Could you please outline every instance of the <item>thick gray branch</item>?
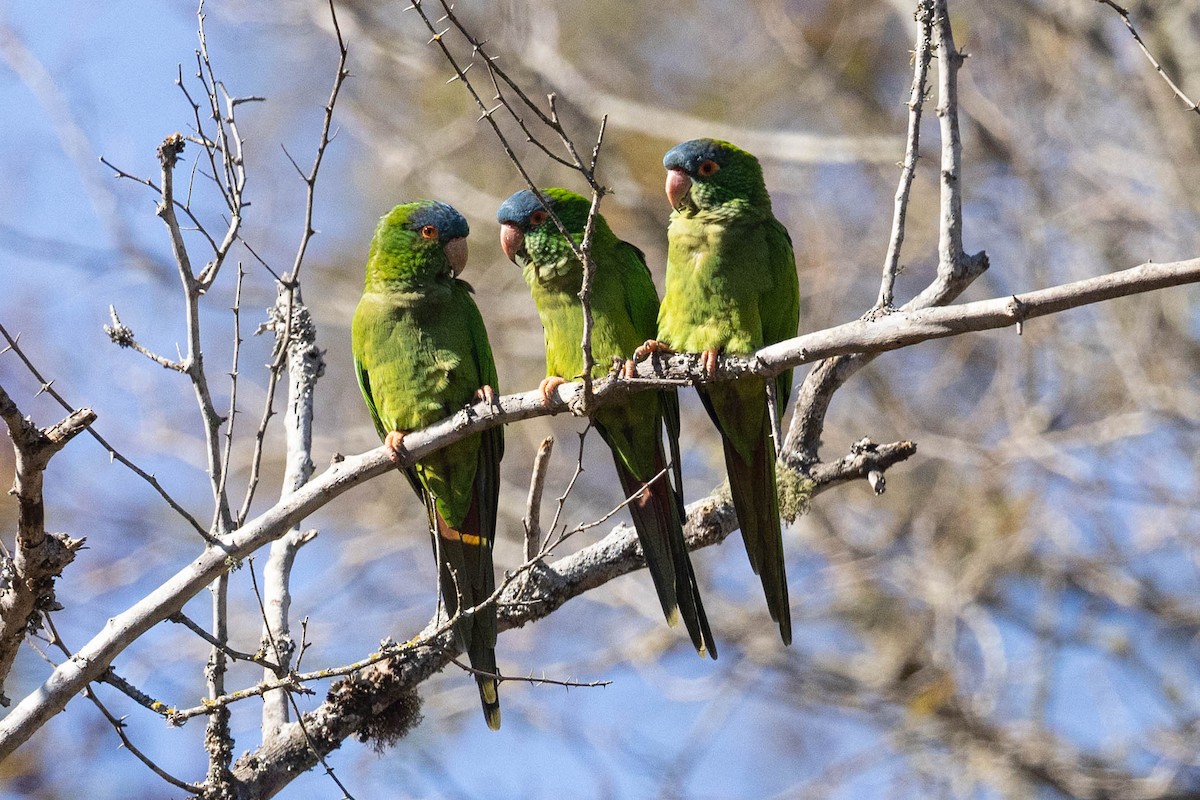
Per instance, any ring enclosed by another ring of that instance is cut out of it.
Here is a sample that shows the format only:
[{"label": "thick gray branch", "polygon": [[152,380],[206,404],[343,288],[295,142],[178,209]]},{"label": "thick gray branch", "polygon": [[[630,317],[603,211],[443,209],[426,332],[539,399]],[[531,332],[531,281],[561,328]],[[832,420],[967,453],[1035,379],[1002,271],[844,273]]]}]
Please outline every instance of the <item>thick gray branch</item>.
[{"label": "thick gray branch", "polygon": [[[209,549],[143,599],[115,617],[69,661],[59,666],[41,687],[22,700],[0,724],[0,760],[12,752],[91,681],[96,679],[122,650],[152,626],[171,615],[234,562],[283,535],[298,522],[349,489],[395,468],[383,446],[338,462],[277,505],[220,540],[222,547]],[[1036,317],[1095,302],[1181,284],[1200,282],[1200,259],[1165,264],[1145,264],[1132,269],[1017,296],[954,306],[891,314],[875,321],[858,321],[772,345],[749,359],[723,358],[719,374],[724,378],[744,374],[770,375],[788,367],[846,353],[875,353],[971,331],[1005,327]],[[405,438],[402,464],[408,464],[434,450],[493,426],[569,410],[568,405],[579,388],[575,383],[560,387],[550,409],[545,407],[537,390],[501,398],[494,407],[475,406]],[[672,356],[667,366],[655,360],[639,365],[638,377],[653,377],[658,369],[672,383],[701,381],[705,376],[695,355]],[[660,380],[605,380],[596,386],[595,402],[598,407],[610,398],[662,385]]]},{"label": "thick gray branch", "polygon": [[18,502],[18,527],[13,558],[4,560],[0,583],[0,705],[7,706],[10,702],[1,690],[27,631],[38,624],[38,612],[54,607],[54,581],[74,558],[84,540],[46,532],[43,493],[43,474],[51,457],[96,419],[96,414],[90,409],[79,409],[51,428],[41,429],[22,415],[12,398],[0,386],[0,417],[6,422],[15,452],[15,476],[12,491]]},{"label": "thick gray branch", "polygon": [[[324,704],[304,716],[304,728],[295,723],[286,726],[270,744],[243,756],[234,767],[238,798],[262,799],[273,796],[297,775],[302,774],[350,735],[367,736],[367,722],[376,714],[392,715],[395,703],[413,715],[417,707],[409,701],[412,692],[423,681],[448,665],[458,653],[449,633],[445,633],[391,661],[383,661],[333,685]],[[498,600],[500,630],[518,628],[551,614],[571,599],[645,565],[635,531],[628,525],[619,525],[598,542],[549,565],[531,570],[526,581],[513,581]],[[828,466],[808,486],[809,497],[873,471],[882,471],[914,454],[915,446],[908,442],[898,442],[859,452]],[[691,505],[685,530],[689,549],[694,550],[721,542],[737,528],[736,514],[726,491],[720,491]]]},{"label": "thick gray branch", "polygon": [[[316,327],[307,308],[302,303],[298,286],[290,296],[287,290],[280,291],[274,311],[277,335],[286,339],[288,378],[288,397],[284,420],[287,449],[286,464],[281,498],[286,498],[306,483],[314,472],[314,465],[311,459],[313,408],[315,386],[325,369],[322,351],[316,346]],[[299,548],[315,536],[314,531],[303,531],[297,526],[272,543],[263,574],[263,652],[282,670],[290,669],[296,646],[290,630],[290,573]],[[289,705],[287,693],[281,690],[266,694],[263,699],[262,726],[263,742],[269,741],[289,718]],[[279,677],[278,670],[265,668],[264,679]]]}]

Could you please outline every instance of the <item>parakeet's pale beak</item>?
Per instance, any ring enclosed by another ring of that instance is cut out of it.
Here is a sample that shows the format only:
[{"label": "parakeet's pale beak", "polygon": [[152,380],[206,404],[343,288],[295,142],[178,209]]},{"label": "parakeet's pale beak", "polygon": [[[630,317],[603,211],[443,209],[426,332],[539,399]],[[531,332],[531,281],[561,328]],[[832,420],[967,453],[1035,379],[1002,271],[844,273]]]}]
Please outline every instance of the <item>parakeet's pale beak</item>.
[{"label": "parakeet's pale beak", "polygon": [[444,251],[452,269],[454,276],[457,277],[464,269],[466,265],[468,257],[468,245],[466,237],[459,237],[447,241],[444,247]]},{"label": "parakeet's pale beak", "polygon": [[672,208],[678,209],[682,201],[687,195],[692,183],[688,175],[681,168],[670,168],[667,173],[665,190]]},{"label": "parakeet's pale beak", "polygon": [[523,247],[524,233],[514,223],[503,223],[501,226],[500,237],[500,241],[502,249],[509,260],[516,263],[516,257]]}]

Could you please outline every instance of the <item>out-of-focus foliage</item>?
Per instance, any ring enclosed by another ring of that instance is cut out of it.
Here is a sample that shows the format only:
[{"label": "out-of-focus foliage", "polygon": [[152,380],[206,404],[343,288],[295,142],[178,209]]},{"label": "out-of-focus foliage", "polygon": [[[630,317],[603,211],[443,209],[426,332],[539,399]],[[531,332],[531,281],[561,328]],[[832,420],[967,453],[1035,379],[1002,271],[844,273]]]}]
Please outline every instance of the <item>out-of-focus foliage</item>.
[{"label": "out-of-focus foliage", "polygon": [[[835,397],[822,456],[836,459],[859,437],[916,440],[919,456],[891,472],[884,497],[858,485],[823,494],[787,534],[796,645],[780,647],[737,541],[693,556],[722,657],[703,665],[680,633],[663,627],[645,574],[622,579],[499,641],[501,670],[616,682],[590,691],[506,684],[504,731],[490,736],[477,719],[473,682],[457,671],[425,684],[425,723],[383,756],[351,742],[330,759],[355,796],[977,797],[1156,797],[1168,783],[1195,790],[1200,681],[1198,577],[1200,356],[1194,287],[1106,303],[1001,332],[943,340],[881,357]],[[611,114],[598,175],[614,191],[602,208],[617,233],[642,247],[661,287],[667,214],[660,156],[677,141],[706,133],[703,121],[747,132],[790,131],[830,137],[805,159],[759,150],[778,215],[794,237],[802,287],[802,331],[854,320],[875,301],[899,169],[887,160],[849,161],[831,155],[891,137],[901,159],[916,5],[905,0],[627,3],[462,2],[457,10],[534,98],[554,91],[569,130],[590,147],[601,114]],[[38,56],[74,116],[88,159],[67,160],[55,143],[65,129],[25,71],[0,69],[0,84],[25,110],[0,158],[9,190],[0,202],[0,316],[69,398],[100,411],[100,427],[197,510],[209,499],[189,389],[175,376],[108,345],[99,329],[110,303],[161,352],[181,337],[168,249],[146,190],[120,183],[108,210],[85,189],[108,178],[89,158],[104,153],[132,172],[152,174],[154,143],[189,120],[170,83],[195,46],[188,15],[145,7],[169,29],[134,71],[124,60],[151,31],[105,37],[15,13],[1,48],[11,64],[15,40]],[[988,251],[993,265],[964,298],[997,297],[1154,261],[1196,256],[1200,233],[1200,127],[1145,60],[1111,8],[1079,0],[951,3],[957,42],[970,56],[961,73],[966,249]],[[532,388],[543,375],[540,326],[519,273],[498,250],[494,209],[521,181],[412,12],[365,0],[339,6],[353,70],[317,199],[317,236],[304,280],[329,367],[318,388],[316,462],[377,445],[351,372],[348,328],[374,220],[398,201],[430,196],[456,205],[473,226],[469,273],[488,324],[504,391]],[[208,36],[233,93],[267,95],[267,104],[241,110],[251,170],[246,240],[282,271],[299,236],[303,189],[278,145],[306,164],[335,59],[324,2],[213,4]],[[382,637],[409,638],[434,608],[434,576],[418,503],[398,475],[372,482],[310,521],[322,535],[300,552],[294,612],[308,618],[308,666],[343,663],[369,652]],[[52,528],[88,536],[90,545],[60,584],[58,624],[72,646],[187,560],[198,544],[149,492],[82,440],[59,456],[47,478]],[[175,796],[124,752],[92,709],[77,702],[0,769],[15,796]],[[559,437],[547,495],[560,494],[574,464],[579,420],[555,417],[509,429],[497,565],[520,561],[520,523],[533,448],[550,431]],[[191,706],[203,692],[204,644],[177,627],[162,626],[117,661],[119,672],[167,703]],[[897,297],[904,301],[929,281],[936,261],[937,97],[927,109]],[[1200,12],[1187,2],[1127,3],[1147,45],[1183,89],[1200,96]],[[130,734],[168,768],[190,779],[202,775],[201,723],[173,731],[131,706]],[[705,495],[722,477],[716,436],[690,396],[684,406],[688,497]],[[564,513],[572,522],[598,518],[621,499],[595,435],[584,444],[585,472]],[[245,568],[233,574],[234,644],[253,651],[260,624]],[[43,425],[58,418],[11,356],[0,356],[0,380]],[[250,339],[241,375],[245,420],[258,417],[267,344]],[[274,298],[270,277],[245,253],[244,331]],[[584,189],[526,145],[519,152],[539,182]],[[229,317],[210,303],[209,360],[227,361]],[[19,697],[45,677],[44,664],[28,652],[8,694]],[[239,751],[257,744],[255,709],[234,720]],[[285,797],[333,791],[319,772],[295,782]],[[278,486],[278,434],[260,503]],[[15,506],[2,501],[0,527],[14,527]],[[255,682],[259,670],[237,667],[231,681]],[[61,752],[88,769],[63,770]]]}]

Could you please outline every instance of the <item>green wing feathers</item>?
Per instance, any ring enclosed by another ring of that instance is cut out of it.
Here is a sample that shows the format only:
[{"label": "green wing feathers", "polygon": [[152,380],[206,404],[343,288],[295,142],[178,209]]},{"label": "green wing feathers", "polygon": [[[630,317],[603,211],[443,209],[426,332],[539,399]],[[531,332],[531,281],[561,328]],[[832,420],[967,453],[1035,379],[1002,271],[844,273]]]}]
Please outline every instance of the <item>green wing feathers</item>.
[{"label": "green wing feathers", "polygon": [[[797,336],[799,321],[799,285],[791,239],[784,226],[772,218],[764,227],[763,232],[771,277],[771,290],[764,293],[760,304],[764,344],[775,343]],[[789,402],[793,381],[793,370],[787,369],[777,375],[775,380],[778,403],[778,414],[782,418]]]}]

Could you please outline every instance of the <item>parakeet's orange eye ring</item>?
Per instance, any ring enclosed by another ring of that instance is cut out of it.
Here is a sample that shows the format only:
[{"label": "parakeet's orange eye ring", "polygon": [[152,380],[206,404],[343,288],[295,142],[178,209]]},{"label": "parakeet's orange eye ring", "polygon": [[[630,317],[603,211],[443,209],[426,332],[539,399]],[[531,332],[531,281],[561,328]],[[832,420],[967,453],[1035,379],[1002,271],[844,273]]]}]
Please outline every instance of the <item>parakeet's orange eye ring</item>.
[{"label": "parakeet's orange eye ring", "polygon": [[537,209],[530,214],[529,223],[532,226],[537,226],[543,224],[548,217],[548,213],[543,209]]},{"label": "parakeet's orange eye ring", "polygon": [[423,239],[438,239],[438,229],[433,225],[426,225],[421,228],[420,232]]},{"label": "parakeet's orange eye ring", "polygon": [[697,174],[702,177],[710,177],[719,171],[720,167],[715,161],[708,159],[700,163],[697,169]]}]

